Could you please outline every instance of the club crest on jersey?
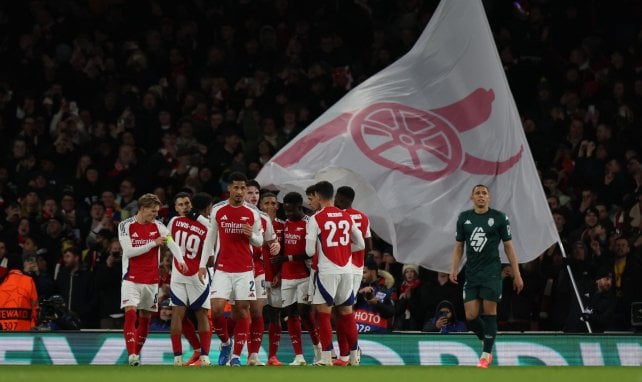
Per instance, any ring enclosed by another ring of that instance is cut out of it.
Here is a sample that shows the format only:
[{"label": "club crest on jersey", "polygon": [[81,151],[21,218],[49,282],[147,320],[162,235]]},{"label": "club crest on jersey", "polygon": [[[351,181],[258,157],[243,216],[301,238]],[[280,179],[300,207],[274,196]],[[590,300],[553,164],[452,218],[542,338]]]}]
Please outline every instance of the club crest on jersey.
[{"label": "club crest on jersey", "polygon": [[150,234],[150,236],[156,235],[158,232],[159,231],[151,231]]},{"label": "club crest on jersey", "polygon": [[239,219],[242,221],[247,221],[249,218],[250,217],[244,216],[243,216]]},{"label": "club crest on jersey", "polygon": [[488,225],[492,227],[494,224],[494,220],[493,218],[489,218],[488,221]]}]

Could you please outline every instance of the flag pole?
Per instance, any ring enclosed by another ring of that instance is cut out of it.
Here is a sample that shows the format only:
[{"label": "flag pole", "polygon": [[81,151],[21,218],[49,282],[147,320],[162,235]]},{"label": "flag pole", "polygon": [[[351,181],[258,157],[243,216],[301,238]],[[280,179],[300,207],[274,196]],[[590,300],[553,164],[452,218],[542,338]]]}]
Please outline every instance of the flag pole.
[{"label": "flag pole", "polygon": [[[562,256],[564,259],[565,266],[573,288],[576,298],[580,308],[580,314],[584,312],[584,307],[572,272],[564,247],[559,239],[558,239],[557,243],[561,251]],[[588,333],[592,333],[592,329],[590,323],[587,321],[583,320],[587,328]]]}]

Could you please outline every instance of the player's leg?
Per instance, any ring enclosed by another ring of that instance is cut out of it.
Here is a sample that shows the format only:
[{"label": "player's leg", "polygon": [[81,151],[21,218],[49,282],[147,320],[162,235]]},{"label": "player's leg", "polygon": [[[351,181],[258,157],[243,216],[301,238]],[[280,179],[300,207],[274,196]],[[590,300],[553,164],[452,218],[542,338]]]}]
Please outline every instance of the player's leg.
[{"label": "player's leg", "polygon": [[282,303],[286,310],[287,314],[287,328],[295,357],[294,361],[289,365],[305,365],[305,360],[303,357],[302,342],[301,338],[302,334],[301,320],[297,308],[297,298],[296,294],[297,288],[297,280],[289,280],[283,280],[281,292],[282,298]]},{"label": "player's leg", "polygon": [[249,313],[249,309],[250,301],[246,300],[235,300],[235,304],[233,305],[232,310],[235,311],[236,321],[233,336],[233,347],[230,362],[230,366],[240,366],[240,358],[241,354],[249,336],[251,319]]},{"label": "player's leg", "polygon": [[[196,328],[194,322],[190,316],[192,310],[187,308],[182,321],[182,331],[183,335],[188,341],[193,350],[193,354],[185,363],[186,366],[192,365],[195,362],[197,362],[201,354],[201,344],[199,338],[196,332]],[[192,313],[195,315],[195,312]]]},{"label": "player's leg", "polygon": [[231,295],[232,289],[232,281],[229,273],[222,271],[218,271],[213,274],[210,298],[212,325],[213,332],[217,335],[221,342],[218,364],[222,366],[228,363],[231,352],[231,344],[227,326],[227,321],[225,317],[225,309],[227,302]]},{"label": "player's leg", "polygon": [[355,299],[353,292],[353,278],[351,274],[341,275],[335,299],[340,304],[335,307],[337,314],[337,334],[340,330],[345,341],[344,346],[348,349],[343,349],[340,360],[349,364],[354,366],[358,366],[360,362],[358,351],[358,333],[352,307]]},{"label": "player's leg", "polygon": [[316,290],[314,295],[312,301],[317,313],[317,318],[319,329],[320,340],[322,347],[322,354],[321,359],[314,365],[324,366],[328,366],[332,364],[331,351],[333,347],[332,342],[332,335],[331,312],[335,302],[334,300],[339,282],[338,275],[317,274],[316,281]]},{"label": "player's leg", "polygon": [[[201,307],[195,311],[195,315],[197,320],[201,347],[201,350],[199,358],[200,366],[210,366],[209,354],[211,343],[212,332],[209,324],[209,320],[208,316],[209,308]],[[209,304],[206,305],[209,307]]]},{"label": "player's leg", "polygon": [[241,273],[234,273],[232,279],[232,294],[235,300],[235,305],[231,308],[237,319],[234,330],[234,339],[233,350],[230,362],[230,366],[240,366],[240,356],[249,335],[250,327],[250,301],[256,300],[256,289],[253,271]]},{"label": "player's leg", "polygon": [[[345,329],[346,327],[342,322],[340,315],[336,310],[332,311],[335,312],[336,332],[337,336],[337,340],[339,347],[339,359],[344,361],[347,363],[351,349],[349,342],[348,336]],[[353,270],[352,279],[352,288],[353,296],[357,296],[358,291],[360,288],[361,281],[363,277],[363,272],[362,268],[358,268]],[[356,297],[352,300],[356,302]]]},{"label": "player's leg", "polygon": [[308,286],[308,280],[307,279],[302,279],[297,283],[296,292],[297,309],[304,329],[308,331],[312,344],[317,345],[319,344],[318,329],[315,323],[314,317],[311,313],[311,307],[307,300]]},{"label": "player's leg", "polygon": [[152,312],[158,312],[158,293],[159,289],[157,284],[139,284],[141,289],[141,300],[139,306],[139,313],[136,338],[137,336],[137,341],[136,354],[139,355],[146,341],[151,321]]},{"label": "player's leg", "polygon": [[256,300],[250,302],[250,315],[251,319],[250,330],[250,336],[248,340],[248,365],[257,366],[265,366],[258,358],[258,352],[261,346],[265,328],[264,326],[263,309],[265,305],[267,297],[267,292],[265,286],[265,274],[255,277]]},{"label": "player's leg", "polygon": [[263,310],[266,299],[261,298],[250,302],[250,315],[251,319],[250,328],[250,336],[248,340],[248,365],[257,366],[265,366],[258,358],[258,353],[261,346],[265,328],[263,314]]},{"label": "player's leg", "polygon": [[469,283],[466,283],[463,288],[463,300],[467,324],[469,329],[474,332],[477,337],[483,342],[484,337],[484,323],[479,315],[481,307],[481,298],[479,295],[479,287],[470,285]]},{"label": "player's leg", "polygon": [[[313,348],[315,356],[314,363],[318,362],[321,358],[322,352],[322,348],[319,335],[319,326],[317,318],[317,312],[315,307],[312,303],[312,300],[317,288],[316,286],[317,272],[315,269],[311,269],[309,278],[308,279],[308,289],[303,299],[304,303],[307,305],[309,314],[299,312],[303,318],[304,325],[306,325],[306,318],[310,321],[307,329],[313,343]],[[312,338],[316,336],[316,340]]]},{"label": "player's leg", "polygon": [[128,280],[124,280],[121,285],[121,308],[125,311],[123,328],[123,332],[130,366],[139,366],[139,361],[136,354],[136,325],[138,317],[137,312],[137,307],[140,301],[140,291],[136,288],[135,284]]},{"label": "player's leg", "polygon": [[281,366],[282,364],[277,357],[277,353],[279,348],[282,330],[281,323],[281,308],[276,306],[271,297],[268,301],[268,314],[269,318],[268,335],[269,342],[268,353],[268,366]]},{"label": "player's leg", "polygon": [[199,357],[192,362],[191,365],[198,366],[211,366],[209,355],[212,333],[209,322],[208,314],[211,306],[210,295],[209,282],[205,284],[196,283],[186,285],[187,293],[190,304],[189,308],[194,312],[198,327],[199,335],[200,339],[198,341],[199,347],[198,352],[195,351],[190,361],[197,355]]},{"label": "player's leg", "polygon": [[152,313],[151,311],[141,310],[139,314],[137,329],[137,341],[136,354],[140,355],[140,354],[145,343],[149,332],[149,328],[151,323],[151,317]]},{"label": "player's leg", "polygon": [[186,307],[183,305],[176,305],[174,297],[172,300],[172,312],[170,334],[172,349],[174,356],[174,366],[183,366],[183,358],[181,337],[182,331],[182,322],[185,317]]},{"label": "player's leg", "polygon": [[189,302],[187,293],[186,284],[184,283],[170,282],[170,297],[172,305],[172,312],[170,334],[172,349],[174,356],[174,365],[179,366],[183,365],[181,335],[183,328],[182,322],[185,318],[186,312],[186,303]]},{"label": "player's leg", "polygon": [[480,295],[483,299],[483,313],[482,318],[484,325],[483,352],[478,366],[484,368],[488,367],[492,361],[492,350],[494,345],[497,332],[497,305],[501,297],[501,280],[494,282],[487,282],[481,290]]}]

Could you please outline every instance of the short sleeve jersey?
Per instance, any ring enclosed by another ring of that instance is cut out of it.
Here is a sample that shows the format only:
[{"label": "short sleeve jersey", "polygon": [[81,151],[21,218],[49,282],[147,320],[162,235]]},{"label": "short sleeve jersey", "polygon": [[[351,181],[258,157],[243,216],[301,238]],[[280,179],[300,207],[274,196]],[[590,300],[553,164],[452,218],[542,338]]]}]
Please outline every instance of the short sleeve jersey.
[{"label": "short sleeve jersey", "polygon": [[[268,281],[272,281],[275,275],[279,273],[279,266],[271,263],[271,256],[269,247],[264,245],[262,248],[263,262],[265,274],[265,279]],[[272,222],[273,229],[277,240],[280,244],[282,248],[283,246],[284,221],[275,218]]]},{"label": "short sleeve jersey", "polygon": [[[158,284],[159,280],[159,272],[160,246],[155,246],[142,254],[134,257],[130,257],[123,253],[122,264],[123,280],[144,284]],[[169,234],[169,230],[160,222],[156,220],[150,223],[142,224],[136,221],[135,216],[122,221],[118,226],[119,236],[119,241],[128,240],[133,248],[144,246],[154,241],[159,237],[165,237]],[[120,244],[124,248],[127,246]]]},{"label": "short sleeve jersey", "polygon": [[[305,254],[306,238],[306,227],[309,220],[309,216],[305,216],[300,220],[296,221],[286,220],[284,227],[284,248],[283,252],[284,256],[291,256]],[[305,278],[309,276],[309,271],[304,261],[285,261],[282,265],[282,279],[291,280]]]},{"label": "short sleeve jersey", "polygon": [[181,272],[176,259],[173,260],[173,265],[172,278],[174,282],[185,283],[200,283],[197,276],[199,268],[205,240],[207,233],[207,227],[203,224],[185,217],[173,217],[169,223],[169,229],[174,240],[184,254],[183,259],[188,268],[186,273]]},{"label": "short sleeve jersey", "polygon": [[354,223],[348,213],[333,206],[329,206],[322,209],[310,218],[306,231],[306,237],[316,241],[316,245],[317,265],[319,274],[335,274],[352,273],[351,254],[351,235],[352,227]]},{"label": "short sleeve jersey", "polygon": [[261,247],[253,246],[253,251],[254,273],[255,277],[258,277],[260,275],[265,274],[265,271],[263,259],[263,248],[268,247],[268,241],[276,240],[276,237],[272,223],[268,215],[262,212],[259,212],[259,216],[261,221],[261,226],[263,231],[264,243]]},{"label": "short sleeve jersey", "polygon": [[[355,225],[361,232],[364,239],[371,237],[371,234],[369,220],[365,213],[362,212],[353,208],[349,208],[345,210],[351,217]],[[364,266],[365,252],[365,248],[364,250],[356,251],[352,253],[352,263],[355,268],[361,268]]]},{"label": "short sleeve jersey", "polygon": [[485,214],[478,214],[471,210],[464,211],[459,216],[457,222],[456,240],[459,242],[465,242],[466,252],[466,282],[477,283],[490,279],[496,279],[500,277],[501,264],[498,247],[501,242],[511,240],[510,222],[505,214],[498,210],[490,209]]},{"label": "short sleeve jersey", "polygon": [[253,253],[252,246],[248,237],[243,234],[242,227],[245,224],[252,226],[260,219],[258,214],[255,210],[244,205],[235,207],[226,202],[215,206],[211,213],[212,224],[216,224],[218,233],[218,252],[215,269],[231,273],[239,273],[253,270]]}]

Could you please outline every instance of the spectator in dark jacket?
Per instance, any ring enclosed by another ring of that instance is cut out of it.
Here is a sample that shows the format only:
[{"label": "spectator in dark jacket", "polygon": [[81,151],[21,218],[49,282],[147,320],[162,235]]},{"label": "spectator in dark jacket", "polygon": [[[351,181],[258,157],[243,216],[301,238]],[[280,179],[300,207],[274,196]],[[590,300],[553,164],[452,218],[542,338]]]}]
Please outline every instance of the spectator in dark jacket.
[{"label": "spectator in dark jacket", "polygon": [[108,247],[108,252],[103,256],[104,260],[96,263],[94,271],[94,283],[101,329],[121,329],[123,326],[123,319],[124,315],[120,307],[121,272],[122,250],[118,239],[112,239]]},{"label": "spectator in dark jacket", "polygon": [[81,266],[81,253],[79,248],[71,246],[63,251],[63,260],[64,266],[56,276],[55,281],[57,289],[64,300],[70,312],[75,313],[81,319],[81,328],[93,328],[96,326],[95,307],[93,296],[93,277],[91,273]]}]

